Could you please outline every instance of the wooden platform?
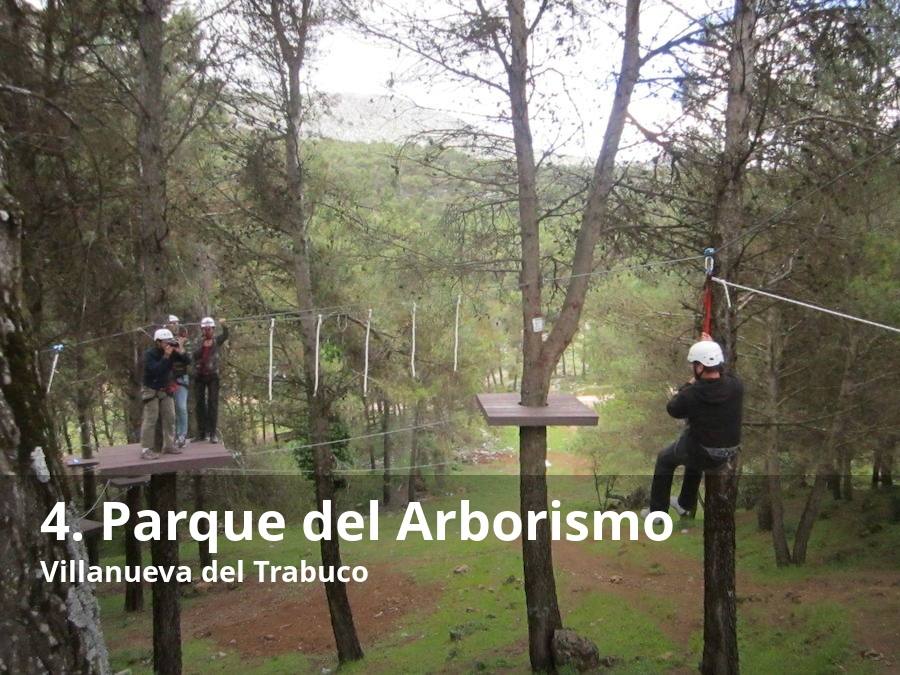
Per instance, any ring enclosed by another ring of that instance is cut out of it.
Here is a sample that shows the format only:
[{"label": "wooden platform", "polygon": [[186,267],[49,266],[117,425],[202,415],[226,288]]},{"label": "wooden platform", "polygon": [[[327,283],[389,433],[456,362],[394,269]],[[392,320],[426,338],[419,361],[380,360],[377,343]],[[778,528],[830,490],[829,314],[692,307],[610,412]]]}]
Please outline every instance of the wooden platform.
[{"label": "wooden platform", "polygon": [[[160,454],[156,460],[146,460],[141,458],[141,444],[135,444],[107,447],[101,447],[96,458],[99,462],[92,468],[99,477],[109,478],[141,477],[146,478],[153,474],[187,472],[232,465],[234,460],[230,451],[221,443],[196,442],[187,444],[181,454]],[[66,465],[74,468],[85,466],[82,462]]]},{"label": "wooden platform", "polygon": [[114,487],[122,489],[126,489],[138,485],[143,485],[149,482],[151,476],[147,475],[140,475],[142,476],[114,478],[110,480],[110,484]]},{"label": "wooden platform", "polygon": [[70,523],[70,526],[76,526],[84,536],[90,537],[91,536],[99,535],[103,527],[101,522],[85,518],[77,518],[74,523]]},{"label": "wooden platform", "polygon": [[553,393],[548,396],[548,405],[544,407],[528,407],[520,405],[520,393],[483,393],[476,396],[480,408],[490,426],[597,426],[599,417],[595,410],[579,401],[575,394]]}]

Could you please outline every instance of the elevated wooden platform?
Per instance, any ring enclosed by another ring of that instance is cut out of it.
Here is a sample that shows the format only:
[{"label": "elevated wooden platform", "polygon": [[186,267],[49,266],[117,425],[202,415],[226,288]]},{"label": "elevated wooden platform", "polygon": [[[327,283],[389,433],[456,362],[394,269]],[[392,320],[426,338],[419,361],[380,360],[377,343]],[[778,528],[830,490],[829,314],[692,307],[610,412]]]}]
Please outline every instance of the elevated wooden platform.
[{"label": "elevated wooden platform", "polygon": [[143,485],[148,483],[150,479],[150,475],[140,475],[142,476],[115,478],[110,480],[110,484],[114,487],[122,489],[126,489],[138,485]]},{"label": "elevated wooden platform", "polygon": [[600,419],[595,410],[581,402],[575,395],[562,393],[551,393],[548,398],[548,405],[543,407],[520,406],[520,393],[485,393],[475,396],[489,426],[596,426]]},{"label": "elevated wooden platform", "polygon": [[[189,472],[232,465],[234,460],[230,451],[222,443],[194,442],[186,445],[181,454],[160,454],[156,460],[146,460],[141,458],[141,444],[132,444],[100,448],[93,469],[98,476],[104,478],[129,478],[140,477],[145,479],[154,474]],[[85,467],[85,461],[66,463],[70,468]]]},{"label": "elevated wooden platform", "polygon": [[77,518],[74,523],[69,523],[70,526],[75,527],[86,537],[95,536],[100,534],[103,526],[101,522],[85,518]]}]

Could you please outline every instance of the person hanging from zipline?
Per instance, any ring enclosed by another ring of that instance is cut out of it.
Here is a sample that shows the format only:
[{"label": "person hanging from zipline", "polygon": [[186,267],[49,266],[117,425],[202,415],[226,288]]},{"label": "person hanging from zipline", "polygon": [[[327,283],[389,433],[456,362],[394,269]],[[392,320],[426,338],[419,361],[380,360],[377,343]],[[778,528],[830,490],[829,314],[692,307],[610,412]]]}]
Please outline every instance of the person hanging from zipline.
[{"label": "person hanging from zipline", "polygon": [[[181,448],[185,447],[188,430],[188,409],[189,381],[188,368],[189,362],[178,360],[173,363],[172,376],[177,387],[174,394],[175,412],[176,419],[175,442],[176,446]],[[173,334],[183,352],[186,344],[188,335],[186,327],[180,324],[180,319],[175,315],[169,314],[166,326]]]},{"label": "person hanging from zipline", "polygon": [[[676,391],[667,405],[667,411],[673,418],[686,420],[686,426],[678,439],[658,454],[651,487],[650,507],[641,511],[644,518],[654,512],[668,512],[670,506],[681,516],[696,509],[699,488],[704,472],[720,468],[740,450],[743,397],[743,383],[735,376],[724,371],[725,361],[721,346],[704,331],[700,341],[691,346],[687,359],[692,368],[693,378]],[[679,497],[670,496],[675,469],[682,464],[685,468],[682,487]]]},{"label": "person hanging from zipline", "polygon": [[155,331],[154,337],[155,346],[147,350],[144,356],[144,370],[142,392],[141,458],[150,460],[157,459],[158,455],[154,448],[157,420],[161,418],[162,430],[162,452],[169,454],[179,454],[183,451],[176,447],[174,442],[175,430],[175,414],[174,393],[178,386],[173,379],[173,368],[176,363],[187,365],[190,360],[183,347],[168,328],[162,328]]},{"label": "person hanging from zipline", "polygon": [[195,365],[194,375],[198,434],[196,441],[219,442],[217,428],[219,389],[219,349],[228,340],[229,332],[224,319],[219,320],[222,330],[219,335],[215,335],[216,322],[210,317],[204,317],[200,323],[202,334],[200,342],[193,354],[193,361]]}]

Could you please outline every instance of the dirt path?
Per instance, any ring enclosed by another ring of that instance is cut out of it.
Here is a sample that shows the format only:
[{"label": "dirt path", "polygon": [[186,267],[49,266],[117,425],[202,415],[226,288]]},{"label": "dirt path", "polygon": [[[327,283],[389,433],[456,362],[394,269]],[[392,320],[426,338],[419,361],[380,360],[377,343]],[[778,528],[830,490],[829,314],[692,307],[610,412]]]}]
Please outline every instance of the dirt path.
[{"label": "dirt path", "polygon": [[[257,657],[296,650],[308,654],[332,653],[335,645],[325,594],[321,584],[300,584],[292,586],[281,583],[260,584],[244,583],[234,591],[222,590],[194,603],[183,615],[184,634],[197,638],[210,637],[222,646],[235,649],[243,655]],[[436,586],[417,584],[404,575],[396,573],[383,566],[369,566],[369,579],[362,584],[348,584],[348,591],[360,640],[365,644],[391,632],[399,619],[410,612],[430,609],[440,595],[441,589]]]}]

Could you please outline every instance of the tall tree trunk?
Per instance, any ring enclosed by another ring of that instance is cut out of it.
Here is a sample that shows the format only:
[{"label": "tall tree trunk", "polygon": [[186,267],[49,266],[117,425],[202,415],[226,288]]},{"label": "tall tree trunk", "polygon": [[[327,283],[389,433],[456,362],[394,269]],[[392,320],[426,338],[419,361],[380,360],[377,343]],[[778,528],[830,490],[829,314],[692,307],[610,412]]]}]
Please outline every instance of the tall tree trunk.
[{"label": "tall tree trunk", "polygon": [[[142,549],[141,542],[135,537],[135,528],[139,523],[138,513],[142,508],[142,499],[143,489],[141,485],[133,485],[126,490],[126,504],[129,509],[129,520],[126,525],[125,538],[125,565],[131,567],[142,567]],[[132,582],[127,582],[125,591],[124,608],[125,612],[140,612],[143,608],[143,583],[139,580]]]},{"label": "tall tree trunk", "polygon": [[[289,222],[283,224],[291,234],[294,252],[293,258],[295,287],[299,310],[305,313],[299,322],[304,358],[305,389],[311,442],[317,445],[314,449],[316,508],[323,511],[327,500],[333,516],[332,525],[336,528],[333,469],[334,459],[330,439],[331,399],[326,383],[320,381],[317,393],[314,386],[317,351],[315,298],[308,232],[300,142],[302,117],[301,70],[306,53],[307,31],[312,20],[310,0],[302,0],[299,17],[295,15],[290,24],[298,33],[290,37],[282,17],[283,3],[274,2],[270,4],[272,26],[286,69],[286,102],[285,170],[287,181],[287,197],[293,206],[286,211]],[[345,583],[339,581],[335,574],[334,580],[324,584],[338,656],[340,663],[361,659],[363,655],[354,623]],[[335,568],[341,566],[340,541],[335,529],[330,538],[320,541],[322,565]],[[291,37],[297,38],[296,44],[291,43]]]},{"label": "tall tree trunk", "polygon": [[384,395],[381,400],[381,427],[383,447],[383,466],[382,495],[384,505],[389,506],[391,499],[391,467],[392,445],[392,438],[390,434],[390,415],[391,405],[389,400]]},{"label": "tall tree trunk", "polygon": [[[165,111],[163,90],[164,72],[164,16],[169,4],[168,0],[140,0],[136,16],[138,48],[138,93],[137,148],[139,159],[138,197],[140,210],[140,240],[137,244],[144,292],[144,310],[151,321],[161,320],[167,308],[169,279],[166,243],[169,233],[167,222],[166,155],[164,144]],[[155,671],[167,675],[179,675],[182,668],[179,589],[177,581],[153,583],[153,654]],[[151,544],[152,564],[159,566],[177,566],[179,557],[177,541],[169,541],[165,535],[167,512],[176,510],[176,474],[155,474],[150,481],[149,496],[150,507],[159,513],[163,522],[163,537]],[[140,350],[135,339],[135,371],[131,394],[132,432],[137,436],[142,404],[138,387],[140,380]]]},{"label": "tall tree trunk", "polygon": [[419,443],[421,430],[419,428],[422,422],[424,406],[424,399],[419,399],[416,403],[411,434],[410,455],[410,464],[408,482],[408,502],[411,503],[418,500],[417,495],[417,484],[421,479],[421,471],[418,467],[419,463]]},{"label": "tall tree trunk", "polygon": [[[90,391],[86,382],[84,358],[80,349],[75,356],[76,384],[75,400],[81,450],[81,456],[85,459],[93,458],[92,434],[90,420],[90,410],[91,406]],[[97,489],[96,476],[93,471],[87,470],[83,472],[83,510],[87,518],[97,520],[94,506],[97,500]],[[95,565],[99,563],[99,537],[92,536],[86,538],[86,547],[90,564]]]},{"label": "tall tree trunk", "polygon": [[[735,579],[735,514],[739,464],[738,460],[728,462],[720,471],[707,473],[704,527],[704,646],[701,670],[705,675],[739,673]],[[755,0],[735,0],[732,28],[725,121],[725,137],[714,211],[714,233],[718,243],[734,241],[739,236],[743,219],[743,192],[746,163],[749,157],[751,116],[755,74],[757,42],[754,32],[756,21]],[[729,367],[735,370],[738,361],[737,338],[737,323],[733,308],[727,306],[722,297],[718,297],[716,316],[716,334],[723,345]],[[740,254],[726,245],[719,252],[717,263],[719,276],[728,279],[737,278]]]},{"label": "tall tree trunk", "polygon": [[[192,479],[194,498],[194,511],[199,512],[205,509],[204,501],[203,478],[201,475],[195,475]],[[206,568],[212,566],[212,556],[209,549],[209,541],[205,539],[198,542],[198,555],[201,568]],[[206,534],[204,531],[200,534]]]},{"label": "tall tree trunk", "polygon": [[[5,159],[7,150],[5,130],[0,126],[0,365],[4,374],[0,381],[0,473],[6,477],[0,482],[0,604],[0,660],[4,670],[13,673],[49,672],[110,673],[106,648],[100,624],[99,609],[90,583],[44,583],[39,561],[84,560],[85,548],[70,538],[62,541],[40,532],[41,524],[56,503],[70,498],[61,467],[30,330],[22,307],[21,224],[20,211],[9,193]],[[75,513],[69,508],[68,519]]]},{"label": "tall tree trunk", "polygon": [[783,362],[784,341],[782,335],[782,316],[779,306],[773,303],[767,310],[767,342],[766,365],[767,386],[766,413],[768,424],[766,431],[766,488],[771,514],[771,530],[774,553],[777,565],[781,567],[789,565],[792,561],[785,528],[784,515],[784,502],[781,478],[780,453],[780,429],[778,425],[781,385],[780,375]]},{"label": "tall tree trunk", "polygon": [[[153,614],[153,671],[162,675],[179,675],[182,671],[182,652],[180,614],[180,593],[179,584],[174,580],[167,582],[158,581],[152,584]],[[169,541],[168,512],[177,512],[177,500],[176,496],[177,478],[176,473],[152,474],[149,489],[149,508],[159,514],[161,525],[159,539],[151,540],[151,552],[152,562],[154,566],[177,568],[179,564],[178,541]]]},{"label": "tall tree trunk", "polygon": [[859,337],[856,331],[851,329],[844,365],[841,383],[836,403],[836,408],[825,447],[818,466],[814,483],[806,502],[795,534],[793,562],[798,565],[805,564],[808,544],[821,508],[821,502],[825,492],[829,478],[833,473],[834,454],[843,437],[846,421],[847,404],[854,387],[852,379],[859,348]]},{"label": "tall tree trunk", "polygon": [[164,69],[163,61],[164,29],[164,17],[169,0],[140,0],[137,16],[137,34],[139,50],[137,148],[139,159],[139,199],[141,230],[139,249],[146,310],[151,321],[160,320],[168,304],[168,265],[166,253],[166,242],[169,232],[166,220],[167,200],[164,131],[165,116],[163,91]]},{"label": "tall tree trunk", "polygon": [[[639,0],[627,0],[622,66],[601,149],[595,167],[572,262],[572,272],[562,309],[545,343],[542,330],[535,330],[534,323],[542,315],[542,299],[539,203],[533,143],[528,107],[529,93],[528,47],[530,36],[523,0],[508,0],[510,57],[502,57],[506,71],[516,158],[521,259],[521,296],[523,325],[521,403],[530,406],[547,405],[550,377],[577,329],[586,293],[595,250],[606,220],[608,198],[614,184],[615,161],[631,95],[639,72]],[[552,670],[554,666],[551,647],[553,635],[561,626],[553,569],[549,529],[543,521],[537,529],[535,540],[522,538],[525,595],[529,630],[529,656],[533,670]],[[522,426],[520,430],[520,507],[523,520],[529,511],[547,511],[546,459],[547,447],[547,428]]]}]

